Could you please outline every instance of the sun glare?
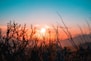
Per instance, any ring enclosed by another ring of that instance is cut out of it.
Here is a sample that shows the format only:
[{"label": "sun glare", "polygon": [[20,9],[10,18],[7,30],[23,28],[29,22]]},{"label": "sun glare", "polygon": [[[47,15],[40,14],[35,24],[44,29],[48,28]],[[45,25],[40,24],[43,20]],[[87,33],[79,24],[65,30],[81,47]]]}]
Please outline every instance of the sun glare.
[{"label": "sun glare", "polygon": [[48,30],[52,28],[47,25],[44,26],[38,26],[38,28],[36,30],[36,34],[35,35],[38,39],[42,40],[44,38],[48,39],[49,37],[49,35]]},{"label": "sun glare", "polygon": [[45,28],[41,28],[40,31],[41,34],[45,34],[46,30]]}]

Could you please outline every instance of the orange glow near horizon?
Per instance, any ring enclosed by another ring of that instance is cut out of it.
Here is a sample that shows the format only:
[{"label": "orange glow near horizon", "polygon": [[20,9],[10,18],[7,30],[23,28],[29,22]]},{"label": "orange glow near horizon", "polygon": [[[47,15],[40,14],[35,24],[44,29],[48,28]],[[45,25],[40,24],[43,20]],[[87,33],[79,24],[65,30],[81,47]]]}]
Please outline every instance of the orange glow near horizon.
[{"label": "orange glow near horizon", "polygon": [[[55,39],[56,38],[55,31],[52,27],[53,26],[46,25],[42,26],[44,25],[40,26],[42,25],[35,25],[33,26],[37,28],[36,31],[35,35],[32,37],[36,38],[37,37],[39,39],[43,39],[43,36],[46,40],[51,39]],[[74,37],[79,34],[81,33],[79,29],[80,28],[74,28],[73,30],[73,28],[69,30],[71,33],[73,37]],[[63,29],[59,29],[59,36],[58,34],[59,39],[63,39],[61,40],[66,39],[68,38],[66,34],[61,30]],[[1,30],[2,29],[4,35],[6,32],[7,26],[0,26]],[[27,32],[28,35],[30,35],[31,31],[30,27],[27,27],[30,31]],[[85,34],[86,31],[87,33],[87,35],[89,31],[87,30],[83,33]],[[49,35],[49,31],[50,29],[50,33]],[[88,29],[89,28],[84,28],[87,29]],[[84,32],[84,29],[83,30]]]}]

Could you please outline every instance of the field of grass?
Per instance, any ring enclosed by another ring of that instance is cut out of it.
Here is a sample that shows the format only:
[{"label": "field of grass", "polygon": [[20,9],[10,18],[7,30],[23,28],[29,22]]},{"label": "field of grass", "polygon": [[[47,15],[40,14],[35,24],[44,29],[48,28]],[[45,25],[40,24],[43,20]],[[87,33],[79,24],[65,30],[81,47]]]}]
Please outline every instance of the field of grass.
[{"label": "field of grass", "polygon": [[[90,44],[91,44],[90,42],[88,46],[88,44],[86,44],[86,40],[88,39],[84,38],[84,37],[83,33],[81,37],[83,43],[84,41],[85,39],[85,44],[86,45],[82,44],[79,41],[79,45],[75,45],[77,44],[75,43],[70,32],[64,23],[63,23],[66,28],[66,32],[63,28],[63,30],[69,38],[69,40],[75,50],[76,51],[73,51],[69,48],[66,47],[62,48],[60,41],[62,41],[58,39],[58,35],[54,36],[57,38],[53,41],[51,40],[50,39],[48,44],[46,44],[46,42],[44,40],[46,39],[43,39],[43,42],[41,42],[38,46],[38,43],[40,40],[36,38],[33,38],[34,33],[35,35],[35,31],[32,25],[31,30],[32,31],[30,35],[28,36],[31,36],[27,38],[27,32],[26,25],[22,26],[14,22],[15,23],[11,23],[11,22],[7,24],[7,29],[5,35],[2,34],[3,31],[0,28],[0,61],[91,61],[91,47]],[[58,34],[58,30],[57,28],[55,32]],[[90,34],[88,36],[90,39]],[[83,47],[85,46],[85,48]],[[81,31],[81,28],[80,29]]]}]

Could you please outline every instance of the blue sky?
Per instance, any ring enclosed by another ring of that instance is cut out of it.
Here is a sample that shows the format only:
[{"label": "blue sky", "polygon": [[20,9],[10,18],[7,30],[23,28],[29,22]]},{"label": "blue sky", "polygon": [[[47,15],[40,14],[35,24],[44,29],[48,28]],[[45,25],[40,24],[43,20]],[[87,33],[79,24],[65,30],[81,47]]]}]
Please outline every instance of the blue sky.
[{"label": "blue sky", "polygon": [[83,24],[85,20],[86,20],[90,21],[91,19],[91,0],[0,0],[0,25],[4,25],[11,20],[11,21],[15,21],[19,23],[23,24],[25,23],[29,25],[32,24],[56,24],[57,21],[58,23],[60,19],[56,12],[58,11],[60,13],[64,20],[66,24],[70,25],[71,23],[71,25],[78,24]]}]

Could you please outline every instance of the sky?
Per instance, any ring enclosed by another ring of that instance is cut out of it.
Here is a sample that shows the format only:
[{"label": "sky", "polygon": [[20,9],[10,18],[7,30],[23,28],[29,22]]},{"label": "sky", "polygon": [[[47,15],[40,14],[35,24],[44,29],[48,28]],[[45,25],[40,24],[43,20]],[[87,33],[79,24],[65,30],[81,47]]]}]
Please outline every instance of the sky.
[{"label": "sky", "polygon": [[62,24],[60,20],[60,18],[57,14],[57,12],[59,12],[63,19],[66,24],[70,26],[71,24],[71,26],[79,24],[82,25],[80,24],[84,25],[85,23],[85,21],[89,21],[90,25],[91,23],[91,0],[0,0],[0,26],[3,26],[7,24],[7,22],[11,21],[15,21],[21,24],[25,24],[26,23],[28,25],[32,24],[37,25],[35,24],[43,25],[47,24],[49,25],[53,24],[57,24],[57,22],[60,24]]}]

